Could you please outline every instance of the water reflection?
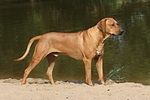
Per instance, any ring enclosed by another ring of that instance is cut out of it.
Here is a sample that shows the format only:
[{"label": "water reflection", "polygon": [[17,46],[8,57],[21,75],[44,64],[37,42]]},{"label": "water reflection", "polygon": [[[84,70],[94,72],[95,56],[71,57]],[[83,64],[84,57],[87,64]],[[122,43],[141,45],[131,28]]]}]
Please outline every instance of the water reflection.
[{"label": "water reflection", "polygon": [[[150,33],[150,17],[150,2],[147,0],[143,1],[139,0],[126,0],[128,1],[120,0],[116,0],[112,2],[104,0],[86,0],[81,1],[77,0],[76,1],[60,0],[55,1],[51,0],[42,1],[38,2],[31,2],[14,0],[10,0],[10,3],[2,0],[0,3],[0,54],[0,78],[6,78],[10,77],[17,78],[22,78],[23,71],[27,66],[31,58],[33,51],[34,45],[30,53],[26,59],[20,62],[13,62],[12,60],[19,57],[23,54],[27,44],[30,38],[34,36],[48,32],[53,31],[73,32],[83,30],[95,25],[99,20],[105,17],[113,17],[117,19],[125,31],[125,35],[115,37],[111,37],[106,43],[105,48],[104,64],[105,68],[105,75],[112,69],[116,69],[125,66],[124,71],[120,74],[125,77],[126,77],[126,81],[130,81],[139,82],[146,84],[150,84],[150,51],[149,53],[150,45]],[[54,70],[54,78],[58,80],[60,79],[65,80],[84,80],[84,69],[82,61],[77,61],[65,56],[60,56],[57,60],[56,66]],[[30,77],[42,77],[47,78],[45,74],[47,69],[47,61],[45,60],[31,73]],[[93,63],[93,77],[97,80],[97,73]]]}]

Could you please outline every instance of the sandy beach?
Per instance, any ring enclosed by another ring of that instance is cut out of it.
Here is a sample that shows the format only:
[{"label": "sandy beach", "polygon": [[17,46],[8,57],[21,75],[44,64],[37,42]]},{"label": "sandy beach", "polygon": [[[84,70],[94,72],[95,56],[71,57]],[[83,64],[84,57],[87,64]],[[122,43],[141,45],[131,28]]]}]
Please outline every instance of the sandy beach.
[{"label": "sandy beach", "polygon": [[0,100],[150,100],[150,87],[149,85],[147,86],[141,84],[133,83],[119,83],[119,84],[111,82],[111,81],[106,84],[110,84],[105,86],[95,83],[95,85],[93,86],[88,86],[85,82],[71,81],[72,82],[66,81],[57,81],[58,85],[51,85],[48,80],[42,79],[40,79],[28,78],[28,83],[25,85],[20,85],[20,81],[22,80],[13,79],[9,78],[11,79],[1,79],[0,82]]}]

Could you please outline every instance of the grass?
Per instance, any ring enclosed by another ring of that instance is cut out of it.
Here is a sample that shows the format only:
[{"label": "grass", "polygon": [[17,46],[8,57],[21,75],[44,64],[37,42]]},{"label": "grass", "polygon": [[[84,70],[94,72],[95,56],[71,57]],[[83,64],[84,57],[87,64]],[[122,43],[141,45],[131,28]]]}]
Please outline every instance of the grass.
[{"label": "grass", "polygon": [[121,72],[124,68],[125,67],[120,67],[122,68],[118,68],[117,70],[110,70],[110,71],[105,77],[106,80],[110,79],[115,81],[115,82],[119,83],[125,79],[125,77],[121,77]]}]

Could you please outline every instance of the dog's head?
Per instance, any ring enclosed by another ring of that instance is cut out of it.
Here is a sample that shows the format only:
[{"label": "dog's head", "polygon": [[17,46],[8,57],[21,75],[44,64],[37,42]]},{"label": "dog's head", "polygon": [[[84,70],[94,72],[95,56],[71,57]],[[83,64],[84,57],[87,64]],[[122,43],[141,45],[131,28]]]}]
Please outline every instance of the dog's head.
[{"label": "dog's head", "polygon": [[102,19],[99,23],[98,21],[97,27],[101,32],[105,34],[116,35],[121,35],[123,32],[122,28],[119,27],[117,21],[116,21],[112,18],[106,18]]}]

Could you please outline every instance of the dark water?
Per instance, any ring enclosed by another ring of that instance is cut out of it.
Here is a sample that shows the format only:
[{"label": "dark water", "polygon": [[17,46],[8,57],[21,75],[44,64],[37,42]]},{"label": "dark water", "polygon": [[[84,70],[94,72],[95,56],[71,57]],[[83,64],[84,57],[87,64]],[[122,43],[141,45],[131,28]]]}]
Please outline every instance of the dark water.
[{"label": "dark water", "polygon": [[[120,72],[121,77],[126,77],[125,81],[129,81],[141,83],[146,84],[150,84],[150,4],[149,0],[125,0],[127,1],[121,0],[76,0],[72,1],[64,0],[45,0],[37,2],[33,0],[26,2],[26,0],[11,0],[6,2],[5,0],[1,0],[0,3],[0,78],[22,78],[23,72],[30,62],[35,44],[32,47],[32,49],[27,57],[23,61],[17,62],[13,62],[13,59],[20,57],[24,52],[27,44],[30,38],[37,35],[43,34],[47,32],[55,31],[68,32],[74,32],[86,29],[93,26],[101,19],[105,17],[111,17],[116,18],[120,25],[125,31],[124,35],[109,38],[106,43],[105,46],[104,64],[105,76],[111,70],[120,68],[124,66],[124,68],[121,73]],[[71,58],[62,55],[57,59],[57,63],[54,70],[54,80],[84,80],[84,69],[82,61],[77,61]],[[44,78],[48,78],[45,74],[47,69],[47,61],[43,60],[31,73],[29,77]],[[92,68],[93,75],[93,79],[96,80],[97,78],[97,73],[93,62],[93,70]]]}]

